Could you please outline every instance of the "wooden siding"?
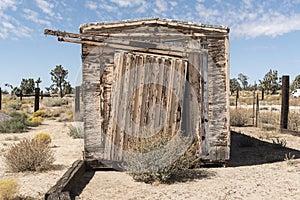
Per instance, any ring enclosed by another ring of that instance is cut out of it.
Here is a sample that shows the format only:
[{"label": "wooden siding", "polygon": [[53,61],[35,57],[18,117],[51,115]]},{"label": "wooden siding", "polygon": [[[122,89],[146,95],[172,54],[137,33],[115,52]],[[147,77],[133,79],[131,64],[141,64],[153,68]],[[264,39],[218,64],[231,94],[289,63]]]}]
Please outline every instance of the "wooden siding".
[{"label": "wooden siding", "polygon": [[[81,26],[79,34],[61,33],[53,32],[50,34],[59,36],[61,41],[66,41],[80,43],[82,44],[83,78],[83,88],[85,131],[85,151],[87,155],[100,160],[104,158],[119,158],[122,156],[111,155],[107,157],[106,153],[108,148],[105,139],[107,133],[113,133],[110,124],[112,124],[110,111],[113,98],[111,85],[114,84],[112,78],[117,71],[115,62],[119,51],[131,52],[134,56],[144,53],[161,54],[155,57],[176,57],[176,59],[189,60],[192,64],[187,65],[187,72],[195,71],[201,75],[197,78],[193,77],[193,73],[187,73],[187,78],[198,92],[198,101],[201,102],[200,121],[197,137],[201,151],[201,161],[213,163],[229,160],[230,144],[229,115],[229,42],[228,35],[229,29],[224,27],[204,25],[157,19],[150,19],[148,20],[140,20],[111,23],[105,23],[89,24]],[[193,55],[203,51],[203,47],[209,57],[198,60]],[[208,63],[208,67],[197,68],[193,68],[193,62]],[[71,40],[64,37],[79,38],[79,40]],[[120,143],[122,138],[121,133],[117,139]],[[155,46],[146,46],[150,43],[157,45]],[[123,48],[128,42],[129,47]]]}]

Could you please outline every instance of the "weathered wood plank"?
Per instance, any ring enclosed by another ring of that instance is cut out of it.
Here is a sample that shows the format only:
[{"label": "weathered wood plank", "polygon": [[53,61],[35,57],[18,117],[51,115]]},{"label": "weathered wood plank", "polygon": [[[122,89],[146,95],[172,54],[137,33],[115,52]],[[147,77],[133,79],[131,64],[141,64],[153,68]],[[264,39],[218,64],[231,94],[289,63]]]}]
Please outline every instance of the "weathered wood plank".
[{"label": "weathered wood plank", "polygon": [[48,200],[56,200],[60,199],[67,200],[71,199],[70,193],[71,194],[72,193],[72,189],[76,186],[78,182],[77,181],[82,177],[86,170],[86,163],[82,160],[78,160],[73,163],[72,167],[69,168],[65,173],[58,181],[45,195],[45,199]]}]

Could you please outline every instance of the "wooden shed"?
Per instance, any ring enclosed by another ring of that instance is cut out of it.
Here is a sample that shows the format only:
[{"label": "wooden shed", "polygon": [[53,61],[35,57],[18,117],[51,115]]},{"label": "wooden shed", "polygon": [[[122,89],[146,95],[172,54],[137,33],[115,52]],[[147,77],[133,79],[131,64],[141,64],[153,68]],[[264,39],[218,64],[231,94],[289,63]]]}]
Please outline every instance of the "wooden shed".
[{"label": "wooden shed", "polygon": [[197,154],[203,163],[217,164],[224,163],[229,160],[230,152],[229,97],[229,28],[222,26],[216,26],[154,18],[148,19],[132,20],[109,23],[93,23],[81,25],[79,34],[48,30],[44,30],[46,34],[58,36],[59,41],[78,43],[82,44],[82,88],[84,131],[84,160],[92,160],[102,163],[116,163],[123,161],[125,152],[129,149],[132,138],[147,138],[160,136],[172,138],[179,134],[192,137],[192,141],[198,148]]}]

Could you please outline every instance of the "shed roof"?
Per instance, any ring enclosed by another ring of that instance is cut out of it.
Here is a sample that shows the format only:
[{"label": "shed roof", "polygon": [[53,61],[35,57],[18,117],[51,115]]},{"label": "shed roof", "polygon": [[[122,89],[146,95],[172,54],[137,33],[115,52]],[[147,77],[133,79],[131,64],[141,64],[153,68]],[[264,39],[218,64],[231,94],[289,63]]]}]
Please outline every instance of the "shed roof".
[{"label": "shed roof", "polygon": [[133,26],[133,27],[145,25],[158,25],[170,27],[175,27],[187,29],[192,29],[195,31],[207,30],[219,32],[224,33],[229,33],[229,28],[225,26],[211,25],[204,24],[191,22],[186,22],[175,20],[166,19],[154,18],[145,18],[147,19],[126,20],[115,22],[110,22],[92,23],[82,24],[80,27],[80,32],[82,32],[87,29],[87,30],[94,29],[107,29],[116,28],[129,27]]}]

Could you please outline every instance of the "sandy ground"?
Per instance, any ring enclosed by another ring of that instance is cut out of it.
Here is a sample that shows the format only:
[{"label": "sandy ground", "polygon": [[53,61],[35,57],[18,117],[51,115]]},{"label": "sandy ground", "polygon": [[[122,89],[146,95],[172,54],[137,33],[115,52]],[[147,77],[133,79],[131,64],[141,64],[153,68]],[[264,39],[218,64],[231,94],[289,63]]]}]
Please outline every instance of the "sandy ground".
[{"label": "sandy ground", "polygon": [[[236,132],[246,133],[246,135],[235,133],[232,136],[232,159],[227,168],[204,168],[196,170],[190,170],[178,176],[175,183],[171,184],[146,184],[133,181],[131,177],[124,172],[102,171],[96,171],[90,181],[77,199],[90,200],[125,199],[218,199],[270,199],[274,200],[281,199],[300,199],[300,137],[274,132],[263,132],[256,128],[247,127],[245,128],[232,128]],[[71,165],[76,160],[82,158],[83,143],[83,139],[72,139],[67,135],[68,123],[49,121],[45,121],[43,125],[34,129],[29,132],[20,134],[0,134],[0,149],[7,149],[14,141],[7,140],[8,137],[17,136],[19,139],[24,138],[32,138],[36,133],[45,132],[49,133],[53,139],[52,143],[55,154],[55,169],[46,172],[24,173],[12,173],[7,170],[2,160],[0,160],[0,179],[9,178],[15,179],[21,186],[20,190],[21,194],[42,199],[44,195],[56,182]],[[287,144],[285,148],[281,148],[271,143],[273,139],[286,140]],[[294,159],[284,162],[285,154],[295,155]]]},{"label": "sandy ground", "polygon": [[66,123],[62,122],[57,122],[53,120],[48,120],[43,122],[43,124],[38,127],[34,127],[29,132],[17,134],[0,134],[0,148],[3,151],[11,146],[15,142],[19,142],[9,139],[15,136],[20,140],[24,138],[32,138],[36,134],[42,132],[50,134],[52,141],[51,145],[54,152],[55,160],[54,165],[54,169],[46,172],[35,172],[15,173],[9,172],[3,161],[3,152],[1,153],[0,160],[0,179],[4,179],[11,178],[17,181],[21,187],[20,188],[20,193],[25,196],[29,196],[34,197],[38,199],[43,199],[44,195],[56,182],[72,164],[75,160],[82,159],[83,139],[73,139],[67,135],[69,122]]}]

